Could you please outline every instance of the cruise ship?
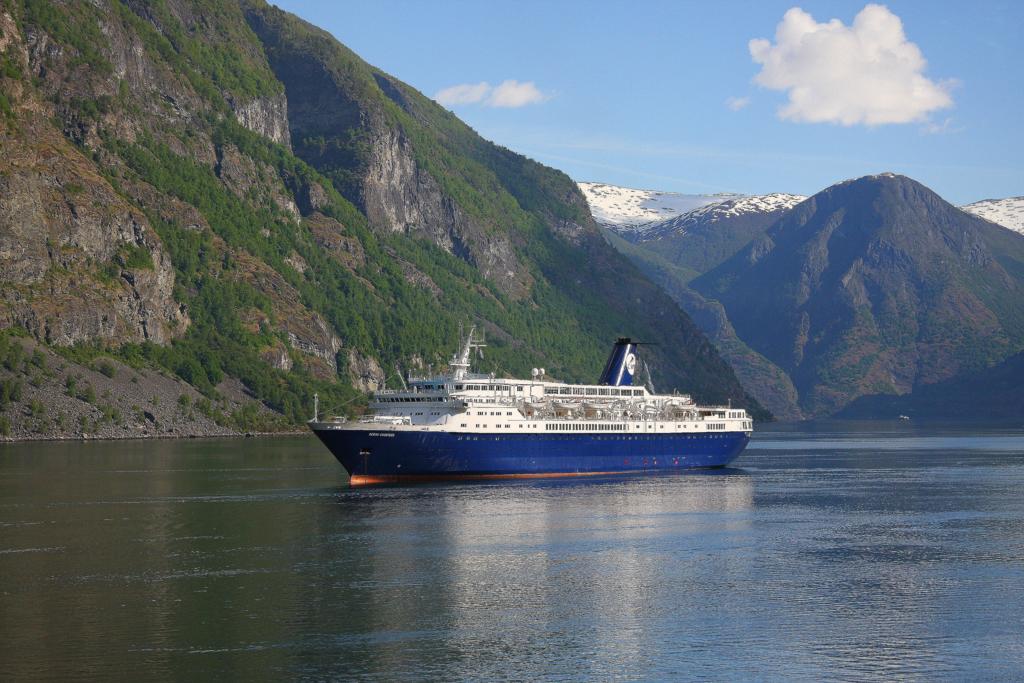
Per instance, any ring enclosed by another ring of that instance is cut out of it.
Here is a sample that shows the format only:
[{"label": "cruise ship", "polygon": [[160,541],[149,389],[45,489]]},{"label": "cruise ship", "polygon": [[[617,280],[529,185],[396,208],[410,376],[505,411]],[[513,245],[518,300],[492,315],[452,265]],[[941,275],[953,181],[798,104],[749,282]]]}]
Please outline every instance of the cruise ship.
[{"label": "cruise ship", "polygon": [[317,408],[309,426],[347,471],[353,485],[444,479],[578,476],[720,467],[730,464],[746,446],[752,433],[753,421],[742,407],[699,405],[687,394],[660,395],[632,383],[638,368],[638,344],[628,338],[617,339],[597,384],[571,384],[548,379],[543,368],[532,370],[530,379],[509,379],[471,372],[471,358],[484,344],[471,329],[450,361],[448,373],[412,379],[401,390],[377,390],[365,416],[351,421],[338,416],[320,419]]}]

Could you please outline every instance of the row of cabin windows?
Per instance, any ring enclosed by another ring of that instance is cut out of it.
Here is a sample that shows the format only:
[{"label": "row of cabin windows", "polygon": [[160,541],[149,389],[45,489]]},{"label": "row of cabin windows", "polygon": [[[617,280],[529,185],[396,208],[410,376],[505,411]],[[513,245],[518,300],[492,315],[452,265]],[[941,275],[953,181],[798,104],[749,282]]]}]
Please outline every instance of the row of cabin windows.
[{"label": "row of cabin windows", "polygon": [[[489,425],[485,424],[475,424],[474,427],[477,428],[506,428],[511,429],[514,425],[504,424],[493,424]],[[525,424],[518,424],[518,429],[523,429]],[[467,427],[467,424],[461,424],[460,427]]]},{"label": "row of cabin windows", "polygon": [[[556,387],[545,390],[548,395],[603,396],[644,396],[644,389],[638,389],[564,387]],[[456,391],[469,390],[510,391],[512,387],[505,385],[455,385]],[[523,392],[523,386],[516,386],[516,391]]]},{"label": "row of cabin windows", "polygon": [[[549,431],[584,431],[597,432],[626,431],[630,428],[626,425],[611,425],[569,424],[548,424],[543,427]],[[472,426],[478,429],[485,427],[489,427],[495,429],[512,429],[513,425],[486,425],[476,424]],[[461,427],[469,427],[466,423],[458,425]],[[519,429],[523,429],[524,425],[519,424]]]},{"label": "row of cabin windows", "polygon": [[644,389],[595,388],[566,387],[548,389],[546,393],[550,395],[602,396],[644,396]]},{"label": "row of cabin windows", "polygon": [[513,415],[512,411],[507,411],[503,413],[500,411],[495,412],[495,411],[488,412],[486,411],[478,411],[474,414],[479,415],[485,415],[500,416],[503,414],[509,416]]},{"label": "row of cabin windows", "polygon": [[[636,440],[640,441],[661,438],[662,436],[655,434],[625,434],[621,435],[604,437],[600,436],[595,438],[601,439],[620,440]],[[674,435],[674,438],[694,440],[717,439],[733,438],[727,435],[683,435]],[[491,439],[496,440],[504,437],[488,435],[467,434],[457,436],[457,440],[487,440]]]},{"label": "row of cabin windows", "polygon": [[[547,431],[628,431],[628,425],[624,424],[598,424],[576,423],[549,423],[544,426]],[[476,428],[507,428],[511,429],[514,425],[504,424],[494,424],[490,425],[477,423],[473,425]],[[725,430],[727,426],[723,423],[707,423],[706,430]],[[463,428],[469,427],[467,423],[461,423],[459,426]],[[665,429],[666,425],[659,424],[658,429]],[[518,428],[523,429],[524,424],[518,424]],[[418,416],[423,413],[417,413]]]},{"label": "row of cabin windows", "polygon": [[546,430],[551,431],[625,431],[629,428],[624,424],[614,424],[556,423],[556,424],[546,424]]},{"label": "row of cabin windows", "polygon": [[441,397],[384,397],[376,399],[380,402],[389,402],[393,403],[406,402],[433,402],[446,401],[451,400]]}]

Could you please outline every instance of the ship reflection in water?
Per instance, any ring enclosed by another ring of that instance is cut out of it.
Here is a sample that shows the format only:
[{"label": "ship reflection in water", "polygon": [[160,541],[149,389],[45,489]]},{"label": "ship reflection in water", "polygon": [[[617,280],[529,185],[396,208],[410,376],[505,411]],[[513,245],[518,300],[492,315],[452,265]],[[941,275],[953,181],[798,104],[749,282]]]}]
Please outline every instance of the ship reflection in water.
[{"label": "ship reflection in water", "polygon": [[[326,512],[325,526],[358,519],[358,541],[339,551],[360,602],[348,615],[348,630],[373,635],[364,642],[352,643],[360,670],[400,672],[442,679],[589,675],[602,679],[640,664],[651,643],[662,639],[681,605],[666,601],[666,588],[700,595],[702,586],[740,581],[751,571],[749,554],[742,550],[749,542],[753,489],[751,476],[739,469],[675,475],[438,486],[346,492]],[[587,652],[586,658],[566,660],[566,651]],[[330,584],[314,590],[330,591]]]},{"label": "ship reflection in water", "polygon": [[0,660],[7,680],[234,679],[382,680],[936,680],[1021,680],[1024,669],[1024,437],[1018,434],[914,434],[912,424],[902,433],[761,432],[733,469],[662,475],[349,488],[339,467],[312,439],[6,445],[0,459]]}]

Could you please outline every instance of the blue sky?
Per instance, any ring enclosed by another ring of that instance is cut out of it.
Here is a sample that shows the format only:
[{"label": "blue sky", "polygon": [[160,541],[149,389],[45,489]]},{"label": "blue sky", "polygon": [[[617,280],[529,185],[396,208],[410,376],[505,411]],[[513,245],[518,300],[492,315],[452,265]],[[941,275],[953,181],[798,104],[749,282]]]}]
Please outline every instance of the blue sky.
[{"label": "blue sky", "polygon": [[[865,10],[865,2],[702,2],[446,1],[378,0],[354,2],[278,0],[278,5],[327,30],[368,61],[432,97],[461,84],[462,91],[448,91],[447,106],[483,136],[583,180],[690,193],[721,192],[760,193],[778,191],[811,194],[841,179],[891,170],[916,178],[958,205],[986,198],[1024,195],[1024,2],[891,2],[869,9],[854,28],[855,18]],[[756,63],[748,42],[763,38]],[[776,29],[786,16],[786,36],[776,40]]]}]

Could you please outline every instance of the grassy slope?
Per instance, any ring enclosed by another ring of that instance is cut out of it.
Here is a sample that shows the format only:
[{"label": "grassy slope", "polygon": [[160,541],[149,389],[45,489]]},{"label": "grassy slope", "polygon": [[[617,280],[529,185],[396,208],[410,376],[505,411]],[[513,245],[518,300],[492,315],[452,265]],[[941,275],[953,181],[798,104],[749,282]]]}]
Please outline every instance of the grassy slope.
[{"label": "grassy slope", "polygon": [[[177,297],[188,307],[193,323],[186,335],[169,346],[131,345],[115,350],[124,360],[167,368],[212,398],[226,375],[240,378],[256,396],[295,422],[305,418],[314,390],[331,406],[359,399],[344,375],[349,347],[377,358],[387,372],[413,356],[438,364],[448,352],[459,321],[479,319],[498,332],[483,369],[517,372],[539,364],[568,379],[590,379],[600,368],[608,338],[624,332],[665,342],[656,366],[673,383],[714,401],[743,396],[731,372],[677,308],[597,239],[573,247],[550,233],[550,220],[590,221],[568,177],[487,143],[451,115],[411,90],[368,67],[329,38],[315,46],[347,57],[333,62],[355,97],[365,98],[413,140],[418,159],[462,208],[497,230],[511,230],[538,280],[528,300],[510,300],[470,265],[423,240],[375,235],[358,209],[333,187],[345,188],[359,168],[359,140],[353,140],[338,164],[314,168],[283,147],[231,123],[230,102],[280,94],[283,88],[266,63],[263,47],[232,3],[112,3],[113,12],[75,3],[72,17],[65,8],[33,1],[9,4],[22,29],[41,30],[66,48],[65,61],[51,65],[51,80],[33,83],[42,98],[52,102],[65,130],[95,129],[99,143],[72,136],[94,160],[109,183],[141,207],[172,255],[177,271]],[[245,197],[230,191],[204,156],[231,145],[256,165],[270,167],[286,189],[298,197],[315,185],[329,198],[320,211],[334,220],[341,234],[358,242],[366,259],[355,267],[337,261],[320,248],[306,216],[297,221],[270,200],[271,188],[258,187]],[[167,83],[193,108],[187,121],[154,114],[159,93],[128,92],[121,84],[112,96],[103,95],[111,79],[99,25],[113,23],[138,40]],[[341,382],[317,372],[315,360],[289,349],[294,365],[289,372],[268,367],[264,352],[287,344],[288,316],[316,314],[328,322],[345,344],[338,358]],[[395,255],[431,278],[443,293],[438,297],[408,281]],[[206,224],[200,231],[163,207],[171,201],[197,208]],[[408,99],[405,109],[383,93],[379,81],[385,79]],[[135,187],[155,188],[159,202],[139,202]],[[127,142],[117,131],[128,121],[144,133]],[[112,351],[95,347],[78,350],[85,359]],[[296,253],[310,266],[301,273],[289,264]],[[185,21],[182,5],[203,21]],[[641,317],[631,311],[638,299],[645,304]],[[259,285],[273,274],[275,290]],[[616,301],[613,292],[623,288],[628,296]]]},{"label": "grassy slope", "polygon": [[[548,367],[572,379],[588,379],[604,354],[607,339],[619,333],[658,340],[682,353],[656,352],[656,362],[666,385],[689,388],[709,399],[722,400],[742,394],[729,369],[715,355],[692,323],[635,269],[606,247],[589,215],[583,197],[568,176],[484,140],[452,114],[408,86],[370,66],[315,27],[259,3],[247,3],[249,19],[264,40],[279,76],[288,82],[296,62],[324,65],[342,96],[325,95],[346,109],[345,119],[364,121],[379,118],[402,131],[410,143],[417,161],[466,212],[487,229],[509,232],[533,278],[533,291],[527,301],[503,301],[512,315],[495,323],[524,346],[546,350]],[[329,134],[295,141],[297,152],[340,183],[349,183],[366,163],[366,130],[340,128],[330,121]],[[585,228],[576,245],[558,237],[552,227],[567,223]],[[510,367],[526,369],[512,355],[504,356],[499,342],[498,357]],[[349,198],[359,202],[359,189],[350,185]],[[636,300],[649,302],[645,308],[633,305]],[[517,319],[529,320],[529,326],[519,325]]]}]

